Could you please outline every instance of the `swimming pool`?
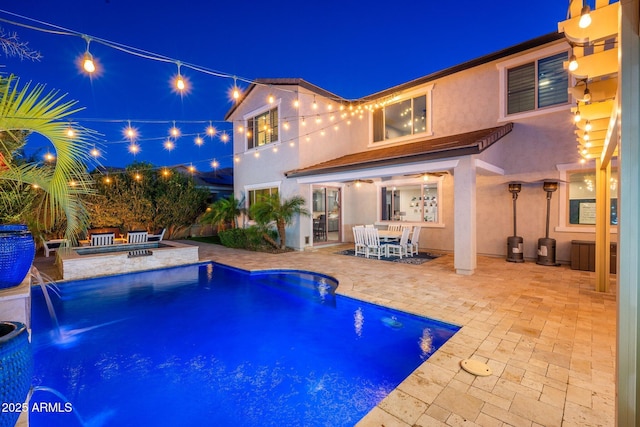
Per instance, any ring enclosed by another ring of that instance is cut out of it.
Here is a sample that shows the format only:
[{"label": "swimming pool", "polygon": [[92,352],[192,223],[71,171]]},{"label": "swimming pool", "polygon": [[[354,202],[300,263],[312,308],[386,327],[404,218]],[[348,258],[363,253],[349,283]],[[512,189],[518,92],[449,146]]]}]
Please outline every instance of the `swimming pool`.
[{"label": "swimming pool", "polygon": [[55,333],[40,288],[33,288],[32,322],[35,369],[32,403],[51,410],[30,413],[30,426],[175,426],[179,425],[254,426],[280,425],[329,426],[352,426],[460,328],[451,325],[381,307],[335,294],[336,284],[331,278],[304,272],[248,273],[219,265],[207,264],[63,283],[60,298],[52,296],[61,332]]}]

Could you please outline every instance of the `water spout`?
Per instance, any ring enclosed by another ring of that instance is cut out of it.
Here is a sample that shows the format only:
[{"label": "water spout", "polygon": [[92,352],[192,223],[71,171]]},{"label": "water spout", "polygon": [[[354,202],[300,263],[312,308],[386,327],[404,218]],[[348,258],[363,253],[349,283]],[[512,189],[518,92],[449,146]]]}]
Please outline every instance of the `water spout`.
[{"label": "water spout", "polygon": [[32,266],[31,271],[31,276],[41,288],[45,299],[49,314],[54,326],[54,330],[58,339],[61,339],[61,333],[57,317],[48,291],[49,287],[48,284],[52,287],[54,293],[59,297],[60,297],[59,291],[56,286],[52,279],[48,276],[42,273],[34,266]]}]

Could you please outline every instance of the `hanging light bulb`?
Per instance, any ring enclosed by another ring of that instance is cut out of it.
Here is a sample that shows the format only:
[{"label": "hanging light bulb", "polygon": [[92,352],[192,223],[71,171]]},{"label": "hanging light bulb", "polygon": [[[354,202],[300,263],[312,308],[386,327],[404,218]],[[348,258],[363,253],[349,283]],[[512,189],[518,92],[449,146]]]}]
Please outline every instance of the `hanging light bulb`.
[{"label": "hanging light bulb", "polygon": [[220,137],[221,141],[224,143],[228,142],[229,140],[229,135],[225,132],[223,132]]},{"label": "hanging light bulb", "polygon": [[81,61],[83,70],[90,74],[94,73],[96,70],[96,66],[92,55],[89,50],[89,46],[90,44],[91,38],[87,36],[83,36],[87,44],[85,53],[84,53]]},{"label": "hanging light bulb", "polygon": [[75,130],[70,126],[69,126],[66,131],[66,133],[67,137],[72,138],[75,136]]},{"label": "hanging light bulb", "polygon": [[134,142],[138,137],[138,133],[137,129],[131,126],[130,122],[128,122],[128,126],[124,129],[123,130],[123,134],[130,142]]},{"label": "hanging light bulb", "polygon": [[578,64],[576,56],[572,54],[569,61],[568,68],[570,72],[576,71],[578,68]]},{"label": "hanging light bulb", "polygon": [[295,108],[299,108],[299,100],[297,96],[293,102],[294,109]]},{"label": "hanging light bulb", "polygon": [[592,125],[589,120],[587,120],[585,126],[585,131],[591,131],[592,129]]},{"label": "hanging light bulb", "polygon": [[590,9],[589,5],[585,5],[582,7],[580,19],[578,24],[580,28],[586,28],[590,25],[592,20],[590,14]]},{"label": "hanging light bulb", "polygon": [[237,85],[237,80],[235,76],[234,77],[234,84],[232,94],[234,100],[238,100],[240,97],[240,93],[239,89]]},{"label": "hanging light bulb", "polygon": [[100,151],[96,148],[95,147],[90,151],[92,152],[90,152],[92,156],[97,158],[98,157],[100,156]]},{"label": "hanging light bulb", "polygon": [[215,158],[211,163],[212,168],[217,169],[219,167],[219,163]]},{"label": "hanging light bulb", "polygon": [[180,71],[181,67],[181,63],[177,61],[177,75],[174,77],[173,82],[174,91],[180,94],[188,93],[189,89],[189,83],[186,77],[182,76]]},{"label": "hanging light bulb", "polygon": [[47,152],[44,156],[45,160],[50,162],[54,160],[55,160],[55,156],[49,152]]},{"label": "hanging light bulb", "polygon": [[581,114],[579,108],[579,103],[577,103],[577,108],[573,118],[574,119],[574,123],[576,123],[580,122],[581,118]]},{"label": "hanging light bulb", "polygon": [[128,148],[128,151],[134,155],[141,151],[140,146],[135,143],[131,143]]},{"label": "hanging light bulb", "polygon": [[171,151],[175,148],[175,145],[173,141],[169,139],[165,141],[163,145],[166,150]]},{"label": "hanging light bulb", "polygon": [[176,138],[180,137],[181,133],[179,129],[176,126],[174,121],[173,123],[173,127],[169,129],[169,133],[172,138]]},{"label": "hanging light bulb", "polygon": [[591,100],[591,96],[590,91],[588,87],[586,87],[584,91],[583,97],[583,101],[586,102],[590,102]]},{"label": "hanging light bulb", "polygon": [[188,168],[189,172],[194,173],[196,170],[196,168],[192,165],[191,164]]},{"label": "hanging light bulb", "polygon": [[87,50],[83,56],[83,69],[90,74],[96,71],[95,62],[94,64],[93,56]]},{"label": "hanging light bulb", "polygon": [[212,138],[216,135],[217,131],[215,127],[213,125],[212,127],[211,121],[206,129],[206,132],[208,136]]},{"label": "hanging light bulb", "polygon": [[315,111],[318,107],[318,105],[315,98],[315,94],[314,96],[314,100],[313,101],[312,107]]},{"label": "hanging light bulb", "polygon": [[589,140],[589,136],[588,132],[585,132],[583,135],[583,140],[587,141]]},{"label": "hanging light bulb", "polygon": [[199,134],[198,134],[194,140],[195,144],[198,146],[202,146],[204,144],[204,140],[201,138]]}]

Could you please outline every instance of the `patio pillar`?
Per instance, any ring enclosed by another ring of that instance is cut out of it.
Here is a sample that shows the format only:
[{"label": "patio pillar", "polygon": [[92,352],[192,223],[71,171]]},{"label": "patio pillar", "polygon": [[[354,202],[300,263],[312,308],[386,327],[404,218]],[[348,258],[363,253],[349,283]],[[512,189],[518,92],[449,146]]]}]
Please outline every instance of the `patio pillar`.
[{"label": "patio pillar", "polygon": [[619,189],[618,262],[618,287],[617,300],[618,308],[617,331],[617,375],[616,426],[640,426],[640,378],[639,371],[640,344],[639,319],[640,293],[638,289],[640,280],[640,169],[638,164],[640,157],[640,130],[638,124],[640,113],[640,37],[638,33],[640,2],[636,0],[620,1],[621,13],[618,45],[620,62],[618,93],[618,107],[620,111],[620,135],[619,173],[620,183]]},{"label": "patio pillar", "polygon": [[472,275],[477,265],[476,254],[476,169],[475,161],[471,156],[461,157],[454,171],[454,265],[457,274],[468,275]]}]

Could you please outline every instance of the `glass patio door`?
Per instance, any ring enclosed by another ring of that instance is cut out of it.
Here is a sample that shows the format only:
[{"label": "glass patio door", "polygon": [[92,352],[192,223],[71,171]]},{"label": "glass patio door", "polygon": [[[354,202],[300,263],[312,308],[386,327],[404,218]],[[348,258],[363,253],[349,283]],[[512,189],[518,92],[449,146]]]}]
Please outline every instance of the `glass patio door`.
[{"label": "glass patio door", "polygon": [[313,186],[313,210],[312,214],[313,220],[313,240],[314,244],[336,243],[341,241],[341,197],[340,188]]}]

